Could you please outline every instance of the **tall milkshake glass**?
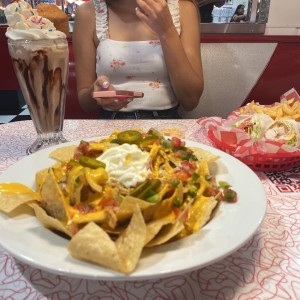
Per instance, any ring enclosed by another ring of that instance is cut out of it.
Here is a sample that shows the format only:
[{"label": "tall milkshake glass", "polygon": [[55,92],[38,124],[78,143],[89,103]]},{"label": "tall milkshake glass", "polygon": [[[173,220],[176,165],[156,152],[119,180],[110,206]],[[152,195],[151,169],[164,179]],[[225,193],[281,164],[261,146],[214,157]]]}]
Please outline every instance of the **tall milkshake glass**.
[{"label": "tall milkshake glass", "polygon": [[8,40],[8,47],[10,55],[12,59],[14,70],[27,105],[35,128],[37,133],[37,139],[27,150],[27,155],[49,146],[67,142],[62,133],[64,117],[67,85],[69,56],[68,45],[65,33],[57,30],[52,22],[48,19],[38,15],[37,10],[32,8],[28,2],[23,0],[17,0],[6,6],[4,12],[7,20],[8,26],[6,33]]},{"label": "tall milkshake glass", "polygon": [[69,60],[68,43],[66,39],[46,39],[28,40],[24,39],[18,40],[14,40],[8,39],[8,46],[10,55],[12,59],[14,70],[27,105],[35,128],[37,133],[37,139],[27,150],[27,155],[49,146],[59,144],[67,141],[62,134],[65,109],[66,94],[68,75],[68,64]]}]

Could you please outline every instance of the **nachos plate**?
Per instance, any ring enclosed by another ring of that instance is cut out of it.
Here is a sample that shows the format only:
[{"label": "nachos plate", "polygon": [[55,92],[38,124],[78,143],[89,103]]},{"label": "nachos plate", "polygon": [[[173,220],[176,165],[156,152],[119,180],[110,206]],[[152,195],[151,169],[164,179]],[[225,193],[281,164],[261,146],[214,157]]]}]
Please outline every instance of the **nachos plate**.
[{"label": "nachos plate", "polygon": [[[9,215],[0,214],[0,228],[5,235],[1,242],[2,246],[21,260],[48,271],[72,276],[88,278],[105,278],[109,280],[118,280],[135,278],[150,278],[158,276],[165,276],[202,267],[217,260],[234,251],[244,243],[254,232],[259,225],[264,214],[266,204],[264,191],[256,175],[238,161],[222,152],[206,146],[190,141],[186,141],[187,146],[199,148],[209,151],[221,158],[212,165],[212,172],[218,173],[218,179],[230,182],[237,191],[241,200],[234,204],[221,203],[213,219],[199,232],[183,239],[160,246],[144,250],[137,268],[131,274],[127,275],[100,267],[84,261],[78,261],[67,252],[68,240],[54,232],[40,226],[39,221],[27,210],[14,212]],[[52,165],[55,161],[48,156],[54,149],[44,150],[23,159],[7,170],[0,178],[0,182],[18,182],[33,188],[35,172]],[[240,182],[241,174],[247,175],[247,183],[255,187],[259,197],[254,197],[249,190],[245,193],[245,183]],[[246,215],[248,219],[250,214],[251,218],[241,233],[232,233],[238,227],[237,222],[243,222]],[[260,199],[258,204],[255,208],[255,215],[254,217],[253,198]],[[19,174],[20,169],[24,170],[25,174]],[[78,142],[72,142],[69,146],[78,144]],[[30,245],[24,249],[24,243]],[[224,237],[228,239],[225,243]],[[195,257],[194,253],[199,253]],[[8,238],[14,236],[14,239]]]}]

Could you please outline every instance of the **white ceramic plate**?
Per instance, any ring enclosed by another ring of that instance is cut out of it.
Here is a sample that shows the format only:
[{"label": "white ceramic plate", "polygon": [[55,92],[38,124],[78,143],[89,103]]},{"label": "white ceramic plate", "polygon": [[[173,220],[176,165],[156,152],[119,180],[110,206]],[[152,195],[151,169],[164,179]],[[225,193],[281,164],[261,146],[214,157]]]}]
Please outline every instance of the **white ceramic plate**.
[{"label": "white ceramic plate", "polygon": [[[243,245],[255,232],[260,225],[264,217],[267,203],[265,191],[258,177],[245,165],[233,157],[217,149],[191,141],[186,141],[188,146],[200,147],[221,157],[212,168],[212,172],[218,174],[216,179],[228,181],[237,192],[239,197],[238,202],[233,204],[223,203],[218,207],[215,217],[202,229],[197,233],[181,240],[150,249],[144,251],[136,270],[131,275],[124,275],[99,266],[77,260],[70,256],[67,250],[68,241],[62,237],[41,226],[38,220],[31,214],[29,209],[9,216],[0,213],[0,219],[1,245],[16,258],[30,265],[54,273],[69,276],[89,279],[122,280],[138,280],[169,276],[190,271],[213,263],[231,254]],[[7,169],[0,177],[0,182],[18,182],[34,188],[35,173],[39,170],[52,165],[55,161],[49,158],[49,154],[56,147],[52,147],[38,152],[22,159]],[[77,141],[63,145],[78,144]]]}]

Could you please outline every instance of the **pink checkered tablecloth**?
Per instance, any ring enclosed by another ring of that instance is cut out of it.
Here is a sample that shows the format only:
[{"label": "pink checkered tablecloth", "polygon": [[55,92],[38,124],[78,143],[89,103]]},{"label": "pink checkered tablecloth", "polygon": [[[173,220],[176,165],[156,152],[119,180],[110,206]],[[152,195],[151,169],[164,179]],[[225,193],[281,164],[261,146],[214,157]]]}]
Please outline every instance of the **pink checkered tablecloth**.
[{"label": "pink checkered tablecloth", "polygon": [[[300,167],[292,170],[269,173],[257,173],[267,193],[268,205],[266,215],[259,229],[250,240],[237,251],[223,259],[204,268],[198,269],[191,272],[170,277],[136,281],[111,281],[79,279],[50,273],[40,270],[16,260],[0,246],[0,300],[25,299],[132,299],[244,299],[300,299]],[[185,138],[205,144],[211,145],[204,128],[199,125],[195,119],[186,120],[118,120],[112,121],[90,120],[65,120],[64,135],[69,141],[89,137],[109,135],[113,129],[126,129],[139,127],[145,129],[152,127],[159,129],[179,128]],[[7,168],[25,156],[25,151],[35,138],[35,132],[31,121],[24,121],[0,125],[0,172],[4,172]]]}]

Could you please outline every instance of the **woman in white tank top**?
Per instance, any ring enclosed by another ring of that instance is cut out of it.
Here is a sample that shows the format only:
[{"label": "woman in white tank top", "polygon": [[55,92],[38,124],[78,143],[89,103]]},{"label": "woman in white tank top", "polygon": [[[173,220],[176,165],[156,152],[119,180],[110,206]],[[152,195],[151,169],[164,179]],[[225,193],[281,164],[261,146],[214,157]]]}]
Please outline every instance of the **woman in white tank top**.
[{"label": "woman in white tank top", "polygon": [[[197,106],[203,90],[203,77],[200,50],[200,32],[197,8],[192,0],[94,0],[80,6],[76,12],[73,36],[77,84],[79,102],[84,110],[89,111],[100,109],[100,118],[112,119],[117,118],[131,119],[136,118],[178,118],[177,108],[180,104],[185,110],[191,110]],[[128,98],[124,99],[92,97],[92,91],[115,90],[138,91],[144,94],[143,98]]]}]

